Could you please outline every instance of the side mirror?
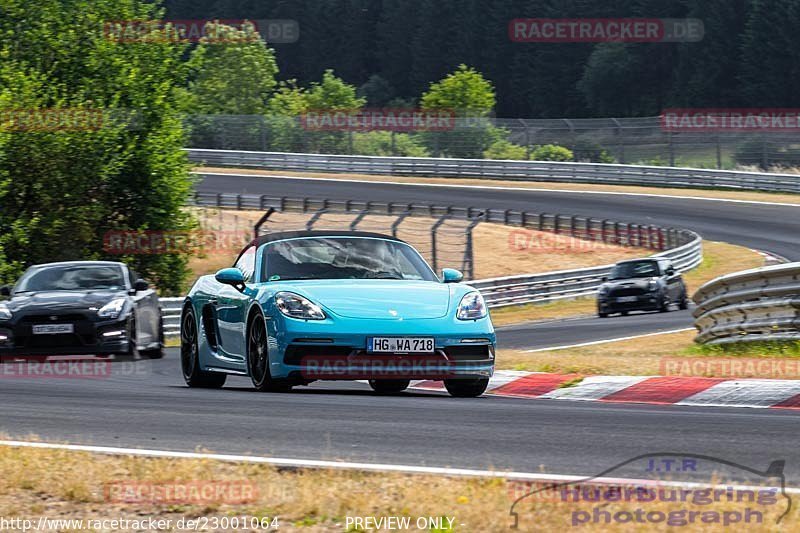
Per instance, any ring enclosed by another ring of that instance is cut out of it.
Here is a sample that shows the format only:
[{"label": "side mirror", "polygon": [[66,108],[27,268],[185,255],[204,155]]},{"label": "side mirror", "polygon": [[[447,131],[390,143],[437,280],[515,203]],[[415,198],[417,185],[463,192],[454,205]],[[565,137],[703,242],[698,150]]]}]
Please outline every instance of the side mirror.
[{"label": "side mirror", "polygon": [[602,282],[604,283],[608,281],[608,277],[607,276],[603,276],[601,279]]},{"label": "side mirror", "polygon": [[239,290],[243,288],[245,284],[244,276],[242,272],[237,268],[230,267],[219,270],[215,275],[216,282],[233,286]]},{"label": "side mirror", "polygon": [[11,287],[8,285],[2,285],[4,286],[0,286],[0,296],[7,297],[9,297],[11,293]]},{"label": "side mirror", "polygon": [[675,268],[673,267],[671,267],[666,270],[666,274],[670,276],[674,275],[676,272]]},{"label": "side mirror", "polygon": [[135,281],[134,285],[134,289],[136,292],[140,292],[145,291],[149,289],[149,285],[148,282],[143,279],[139,279]]},{"label": "side mirror", "polygon": [[457,283],[462,281],[464,276],[459,270],[449,268],[445,268],[442,272],[442,278],[444,283]]}]

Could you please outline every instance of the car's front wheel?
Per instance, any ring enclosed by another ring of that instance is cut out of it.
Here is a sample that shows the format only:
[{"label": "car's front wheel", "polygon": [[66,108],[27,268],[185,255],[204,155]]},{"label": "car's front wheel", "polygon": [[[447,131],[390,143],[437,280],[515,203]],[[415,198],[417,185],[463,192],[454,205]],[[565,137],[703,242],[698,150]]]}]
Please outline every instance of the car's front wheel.
[{"label": "car's front wheel", "polygon": [[291,384],[284,380],[273,379],[270,374],[266,327],[263,316],[258,312],[250,322],[247,339],[247,356],[248,372],[255,389],[261,392],[288,392],[291,388]]},{"label": "car's front wheel", "polygon": [[477,378],[475,379],[448,379],[444,380],[445,387],[451,396],[465,398],[477,397],[484,393],[488,386],[489,380],[488,378]]},{"label": "car's front wheel", "polygon": [[369,380],[370,387],[376,392],[380,394],[390,394],[402,392],[410,386],[410,380],[406,379],[384,379],[376,380]]},{"label": "car's front wheel", "polygon": [[221,388],[224,384],[226,380],[227,374],[207,372],[200,369],[198,342],[198,335],[196,323],[193,311],[188,308],[184,313],[181,323],[181,359],[182,373],[185,381],[188,386],[194,388]]}]

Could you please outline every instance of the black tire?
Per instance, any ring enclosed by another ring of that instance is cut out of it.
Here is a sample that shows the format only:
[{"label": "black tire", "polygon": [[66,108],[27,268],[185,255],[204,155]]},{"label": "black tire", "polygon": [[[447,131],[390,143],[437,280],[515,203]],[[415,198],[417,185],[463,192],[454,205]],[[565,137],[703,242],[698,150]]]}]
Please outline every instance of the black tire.
[{"label": "black tire", "polygon": [[406,379],[388,379],[374,380],[369,380],[369,385],[376,393],[383,394],[393,394],[401,392],[407,389],[410,384],[410,380]]},{"label": "black tire", "polygon": [[131,317],[127,324],[128,346],[128,351],[124,353],[115,354],[115,360],[126,361],[134,361],[139,357],[140,353],[137,347],[136,328],[135,318]]},{"label": "black tire", "polygon": [[623,311],[619,314],[621,314],[621,316],[628,316],[629,312],[630,311]]},{"label": "black tire", "polygon": [[163,324],[163,319],[159,319],[159,344],[158,348],[140,351],[141,355],[149,359],[160,359],[164,357],[164,348],[165,344]]},{"label": "black tire", "polygon": [[688,295],[684,292],[679,302],[678,306],[680,310],[684,310],[688,309],[689,305],[689,300]]},{"label": "black tire", "polygon": [[197,323],[195,319],[193,310],[188,306],[185,310],[181,320],[181,329],[180,333],[181,341],[181,364],[183,377],[187,385],[192,388],[220,388],[224,385],[227,375],[222,373],[207,372],[200,369],[197,333]]},{"label": "black tire", "polygon": [[462,398],[473,398],[482,395],[488,387],[489,379],[487,378],[477,378],[475,379],[445,379],[444,382],[445,387],[451,396]]},{"label": "black tire", "polygon": [[604,312],[599,312],[599,310],[597,314],[599,318],[606,318],[610,315],[608,313]]},{"label": "black tire", "polygon": [[660,313],[665,313],[669,312],[670,308],[669,310],[670,302],[669,297],[665,296],[663,299],[661,304],[658,310],[659,310]]},{"label": "black tire", "polygon": [[259,311],[250,321],[247,331],[247,369],[254,387],[260,392],[289,392],[292,387],[289,381],[272,379],[269,369],[269,359],[266,328],[263,316]]}]

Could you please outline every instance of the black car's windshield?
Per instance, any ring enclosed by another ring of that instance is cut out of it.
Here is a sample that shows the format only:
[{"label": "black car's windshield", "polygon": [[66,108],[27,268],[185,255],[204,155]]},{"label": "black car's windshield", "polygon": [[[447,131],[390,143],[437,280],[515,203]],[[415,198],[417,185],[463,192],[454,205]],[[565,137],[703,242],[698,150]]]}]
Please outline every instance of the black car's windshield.
[{"label": "black car's windshield", "polygon": [[15,293],[50,291],[108,290],[121,290],[125,288],[124,274],[121,267],[113,265],[53,265],[33,268],[26,272],[15,287]]},{"label": "black car's windshield", "polygon": [[271,281],[299,279],[372,279],[417,280],[436,281],[435,275],[415,250],[403,243],[375,238],[351,237],[310,238],[294,239],[268,244],[264,255],[266,280]]},{"label": "black car's windshield", "polygon": [[653,261],[642,261],[638,262],[630,262],[618,264],[613,268],[609,277],[611,279],[620,279],[641,278],[654,277],[659,275],[657,263]]}]

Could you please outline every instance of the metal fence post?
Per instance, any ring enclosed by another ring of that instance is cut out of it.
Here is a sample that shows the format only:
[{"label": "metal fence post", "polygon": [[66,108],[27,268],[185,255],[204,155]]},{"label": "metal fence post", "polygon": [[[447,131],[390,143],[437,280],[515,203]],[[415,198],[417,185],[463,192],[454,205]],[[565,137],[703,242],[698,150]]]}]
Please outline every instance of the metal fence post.
[{"label": "metal fence post", "polygon": [[437,232],[439,228],[451,215],[445,214],[440,217],[437,221],[431,228],[431,240],[432,248],[431,252],[432,256],[432,264],[434,272],[438,272],[438,263],[437,240]]}]

